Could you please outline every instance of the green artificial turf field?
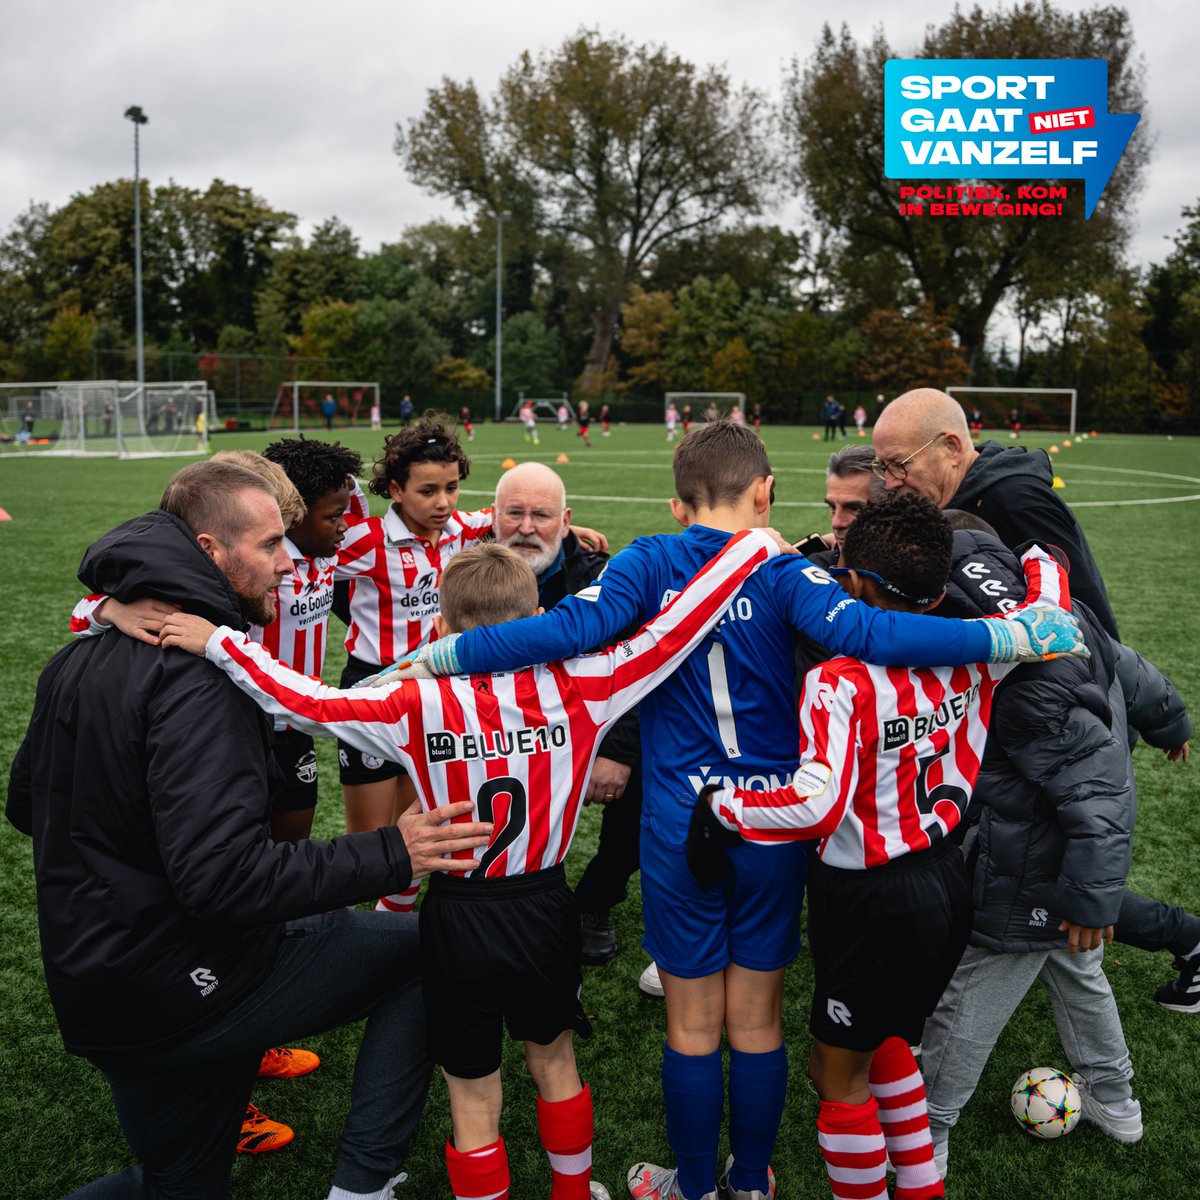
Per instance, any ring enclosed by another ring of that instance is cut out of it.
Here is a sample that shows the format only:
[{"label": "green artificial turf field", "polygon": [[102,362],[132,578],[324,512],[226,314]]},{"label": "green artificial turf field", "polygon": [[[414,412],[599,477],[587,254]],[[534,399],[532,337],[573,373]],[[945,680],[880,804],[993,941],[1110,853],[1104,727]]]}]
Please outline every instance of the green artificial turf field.
[{"label": "green artificial turf field", "polygon": [[[1066,1064],[1044,995],[1034,990],[1012,1019],[953,1138],[948,1195],[986,1198],[1031,1192],[1092,1198],[1194,1196],[1200,1017],[1164,1012],[1151,999],[1154,988],[1174,975],[1169,959],[1114,945],[1105,956],[1137,1073],[1135,1092],[1144,1105],[1146,1134],[1140,1145],[1122,1146],[1086,1125],[1061,1142],[1039,1143],[1021,1133],[1007,1111],[1010,1084],[1026,1067]],[[1125,640],[1161,667],[1194,705],[1200,704],[1196,610],[1200,459],[1196,440],[1108,436],[1062,445],[1054,460],[1104,573]],[[94,1068],[62,1051],[41,973],[29,841],[0,821],[0,968],[3,984],[0,1024],[0,1197],[55,1198],[129,1161],[105,1087]],[[0,627],[0,769],[4,777],[24,731],[40,667],[67,638],[67,616],[82,590],[74,575],[87,543],[117,523],[155,505],[178,460],[54,459],[14,461],[31,453],[0,457],[0,505],[13,519],[0,525],[4,620]],[[635,982],[647,959],[639,947],[641,907],[635,894],[613,914],[622,949],[610,966],[585,970],[584,1005],[594,1017],[595,1037],[577,1047],[581,1073],[591,1083],[596,1105],[595,1176],[619,1197],[627,1168],[639,1158],[669,1163],[660,1101],[659,1064],[664,1027],[662,1003],[639,994]],[[670,531],[671,451],[658,427],[618,427],[586,449],[576,436],[545,426],[537,449],[524,443],[519,427],[480,425],[472,445],[473,469],[464,486],[464,507],[488,504],[505,457],[571,460],[560,466],[577,520],[608,532],[614,551],[638,534]],[[284,1150],[235,1163],[232,1194],[241,1198],[321,1197],[328,1188],[358,1035],[353,1028],[313,1040],[324,1064],[312,1077],[257,1086],[254,1099],[268,1114],[295,1126],[297,1140]],[[1159,753],[1141,746],[1135,754],[1141,801],[1131,886],[1165,901],[1200,906],[1196,766],[1168,765]],[[817,1103],[805,1079],[810,962],[803,951],[789,975],[784,1012],[792,1068],[788,1107],[774,1162],[781,1198],[829,1195],[813,1131]],[[777,471],[776,526],[794,538],[828,526],[821,503],[826,445],[812,440],[812,429],[768,428],[763,433]],[[513,1171],[513,1197],[547,1196],[550,1174],[537,1140],[532,1088],[514,1045],[504,1061],[508,1106],[503,1125]],[[444,1087],[436,1081],[400,1196],[449,1197],[441,1150],[449,1126]],[[339,833],[341,806],[331,745],[322,746],[317,835]],[[587,809],[568,864],[577,876],[594,845],[599,817]],[[337,434],[369,459],[378,448],[379,435],[358,429]],[[214,448],[263,448],[266,434],[218,436]],[[325,678],[336,680],[343,652],[335,635]],[[1022,444],[1051,445],[1049,435],[1031,435]]]}]

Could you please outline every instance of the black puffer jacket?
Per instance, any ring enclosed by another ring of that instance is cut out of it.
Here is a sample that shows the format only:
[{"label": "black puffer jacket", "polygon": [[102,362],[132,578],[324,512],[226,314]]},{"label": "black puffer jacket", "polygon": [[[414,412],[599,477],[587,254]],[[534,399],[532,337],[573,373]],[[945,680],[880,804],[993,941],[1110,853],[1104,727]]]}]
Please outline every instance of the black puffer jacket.
[{"label": "black puffer jacket", "polygon": [[[123,1052],[176,1042],[234,1005],[268,973],[286,921],[406,887],[412,874],[402,837],[394,827],[324,842],[274,845],[268,824],[272,764],[270,722],[219,670],[203,659],[113,634],[73,642],[53,657],[39,680],[33,717],[11,770],[6,814],[13,824],[33,836],[41,941],[47,981],[65,1045],[77,1053]],[[174,601],[218,624],[242,625],[238,602],[227,581],[182,522],[160,510],[118,526],[89,549],[79,572],[85,587],[127,601],[147,594]]]},{"label": "black puffer jacket", "polygon": [[[1062,919],[1094,928],[1115,923],[1130,862],[1136,795],[1130,751],[1138,730],[1155,747],[1175,747],[1190,737],[1190,722],[1176,690],[1153,666],[1108,636],[1085,604],[1073,603],[1092,657],[1024,666],[1015,669],[996,691],[983,765],[972,798],[980,813],[977,833],[967,844],[974,861],[975,914],[972,943],[1002,951],[1026,951],[1066,942],[1057,927]],[[955,533],[955,560],[947,599],[953,615],[984,615],[1025,594],[1019,561],[989,534]]]},{"label": "black puffer jacket", "polygon": [[995,529],[1001,541],[1012,550],[1034,539],[1048,549],[1060,549],[1067,557],[1073,595],[1088,606],[1111,637],[1119,637],[1117,625],[1101,575],[1083,531],[1073,513],[1053,489],[1053,470],[1046,451],[1003,446],[991,440],[983,445],[952,500],[945,507],[965,510],[983,519]]}]

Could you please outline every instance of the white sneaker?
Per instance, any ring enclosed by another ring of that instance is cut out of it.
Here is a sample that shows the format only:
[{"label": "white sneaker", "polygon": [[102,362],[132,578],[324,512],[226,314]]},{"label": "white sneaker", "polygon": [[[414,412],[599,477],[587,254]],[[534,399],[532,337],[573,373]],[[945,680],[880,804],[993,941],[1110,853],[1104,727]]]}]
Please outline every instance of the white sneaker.
[{"label": "white sneaker", "polygon": [[1121,1102],[1108,1105],[1102,1103],[1090,1094],[1087,1081],[1078,1073],[1073,1073],[1071,1077],[1080,1093],[1082,1104],[1081,1119],[1097,1126],[1110,1137],[1127,1144],[1135,1143],[1142,1138],[1144,1130],[1140,1102],[1131,1098]]},{"label": "white sneaker", "polygon": [[664,997],[664,990],[660,978],[656,962],[652,961],[639,977],[638,984],[639,989],[645,994],[656,997]]},{"label": "white sneaker", "polygon": [[768,1183],[768,1189],[765,1193],[758,1190],[749,1191],[735,1190],[728,1181],[735,1160],[733,1155],[729,1155],[726,1161],[724,1173],[718,1181],[718,1195],[723,1196],[728,1200],[773,1200],[776,1193],[776,1184],[773,1171],[769,1165],[767,1171]]},{"label": "white sneaker", "polygon": [[[632,1200],[684,1200],[678,1186],[676,1170],[659,1166],[655,1164],[642,1162],[634,1165],[627,1173],[627,1184]],[[704,1195],[700,1200],[718,1200],[715,1190]]]},{"label": "white sneaker", "polygon": [[593,1180],[590,1183],[590,1192],[591,1200],[611,1200],[611,1196],[608,1190],[601,1184]]}]

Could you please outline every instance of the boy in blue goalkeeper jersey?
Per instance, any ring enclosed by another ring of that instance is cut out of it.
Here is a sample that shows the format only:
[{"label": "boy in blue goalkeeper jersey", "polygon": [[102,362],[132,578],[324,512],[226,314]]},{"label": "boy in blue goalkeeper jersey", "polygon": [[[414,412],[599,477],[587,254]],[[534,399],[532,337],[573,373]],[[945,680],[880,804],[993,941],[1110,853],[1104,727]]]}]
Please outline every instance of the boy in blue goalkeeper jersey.
[{"label": "boy in blue goalkeeper jersey", "polygon": [[[640,1163],[629,1173],[630,1195],[651,1200],[714,1200],[716,1193],[715,1163],[724,1098],[720,1045],[723,1028],[730,1044],[730,1140],[733,1157],[721,1184],[724,1194],[742,1200],[774,1194],[768,1164],[782,1115],[787,1075],[781,1017],[783,971],[797,950],[805,862],[798,847],[740,846],[733,850],[734,876],[727,886],[702,892],[686,869],[685,850],[689,815],[704,784],[727,781],[751,789],[775,788],[796,770],[793,631],[799,628],[836,652],[887,664],[930,666],[1042,656],[1021,621],[956,622],[874,609],[847,597],[826,573],[796,554],[771,561],[748,582],[724,619],[675,674],[643,704],[644,802],[641,843],[645,947],[660,964],[669,1026],[662,1068],[667,1133],[678,1164],[673,1170]],[[543,616],[435,641],[419,655],[418,665],[437,673],[507,669],[582,651],[653,615],[740,529],[768,526],[774,479],[762,441],[745,427],[719,420],[689,433],[676,451],[674,514],[686,531],[681,535],[639,538],[610,562],[600,580]],[[1060,638],[1040,647],[1066,651],[1074,644],[1074,631],[1055,626]]]}]

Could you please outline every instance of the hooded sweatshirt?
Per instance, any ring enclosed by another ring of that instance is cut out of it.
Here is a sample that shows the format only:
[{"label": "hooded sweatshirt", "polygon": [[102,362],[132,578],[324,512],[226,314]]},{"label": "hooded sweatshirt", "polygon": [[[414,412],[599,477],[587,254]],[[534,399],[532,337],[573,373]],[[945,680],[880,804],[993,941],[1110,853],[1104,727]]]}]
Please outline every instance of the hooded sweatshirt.
[{"label": "hooded sweatshirt", "polygon": [[[401,890],[410,883],[410,864],[402,836],[394,826],[325,842],[274,845],[269,832],[270,795],[274,779],[270,722],[213,664],[178,649],[163,650],[113,633],[70,643],[43,670],[27,735],[12,765],[6,814],[14,826],[33,836],[41,944],[48,987],[67,1050],[93,1056],[163,1047],[181,1041],[237,1004],[269,974],[287,920]],[[244,626],[237,599],[227,580],[182,521],[160,510],[130,520],[101,538],[86,552],[79,575],[86,588],[126,601],[154,595],[220,624]]]},{"label": "hooded sweatshirt", "polygon": [[1048,454],[1042,449],[1031,451],[990,441],[981,446],[978,454],[947,508],[960,509],[980,517],[995,529],[1001,541],[1011,550],[1032,540],[1047,548],[1060,550],[1066,557],[1072,595],[1086,604],[1109,635],[1118,639],[1117,625],[1101,575],[1083,531],[1070,509],[1053,490],[1053,472]]}]

